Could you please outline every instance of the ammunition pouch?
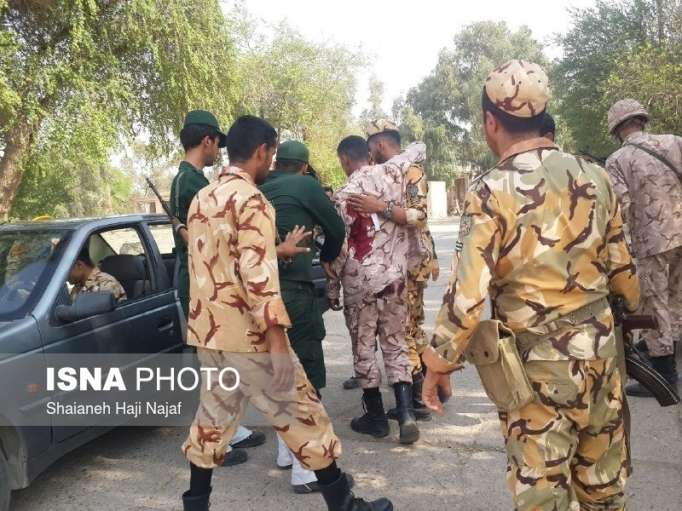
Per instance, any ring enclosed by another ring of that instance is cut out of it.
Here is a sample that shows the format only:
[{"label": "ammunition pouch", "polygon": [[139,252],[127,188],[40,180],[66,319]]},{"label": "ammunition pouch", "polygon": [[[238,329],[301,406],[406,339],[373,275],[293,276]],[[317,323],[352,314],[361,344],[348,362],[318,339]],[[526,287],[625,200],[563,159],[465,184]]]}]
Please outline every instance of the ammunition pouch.
[{"label": "ammunition pouch", "polygon": [[519,354],[514,333],[499,320],[485,320],[480,323],[473,336],[465,353],[466,359],[476,366],[482,383],[487,395],[499,410],[509,412],[520,408],[534,401],[535,396]]},{"label": "ammunition pouch", "polygon": [[515,335],[516,334],[497,319],[482,321],[474,333],[465,354],[466,359],[476,366],[485,391],[489,398],[500,410],[509,412],[520,408],[534,401],[536,397],[528,378],[525,368],[520,356],[520,351],[525,353],[557,331],[564,328],[577,325],[600,313],[609,306],[607,298],[601,298],[578,309],[545,324],[534,327]]}]

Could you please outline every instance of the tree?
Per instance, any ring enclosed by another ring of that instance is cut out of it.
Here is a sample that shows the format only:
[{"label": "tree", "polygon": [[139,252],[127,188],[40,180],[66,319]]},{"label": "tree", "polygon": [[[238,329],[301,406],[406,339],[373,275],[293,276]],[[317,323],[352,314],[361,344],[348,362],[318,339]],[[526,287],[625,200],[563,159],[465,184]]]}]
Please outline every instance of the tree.
[{"label": "tree", "polygon": [[485,78],[496,66],[513,58],[530,60],[546,66],[547,60],[543,53],[543,46],[533,38],[527,26],[513,32],[504,22],[475,22],[465,27],[454,36],[454,47],[441,50],[436,67],[419,85],[408,92],[406,101],[424,121],[424,139],[430,139],[428,157],[426,166],[430,176],[448,179],[452,176],[457,165],[471,163],[481,168],[489,167],[494,161],[481,134],[481,94]]},{"label": "tree", "polygon": [[[28,215],[39,194],[50,198],[47,209],[62,207],[73,213],[70,206],[82,183],[81,177],[88,174],[93,178],[92,187],[101,193],[112,174],[108,161],[111,151],[136,134],[144,133],[158,154],[170,151],[186,110],[198,107],[213,109],[225,124],[232,117],[237,94],[230,70],[235,61],[234,45],[217,0],[133,0],[122,2],[111,0],[0,0],[0,218],[7,216],[18,192],[17,214]],[[49,186],[63,182],[66,193],[62,198],[50,194]],[[20,186],[26,176],[27,186]]]},{"label": "tree", "polygon": [[371,121],[379,119],[384,119],[388,116],[383,109],[384,89],[384,84],[375,75],[371,75],[369,82],[369,88],[368,107],[360,114],[360,120],[363,127]]},{"label": "tree", "polygon": [[[682,37],[681,8],[677,0],[622,0],[618,2],[598,0],[593,8],[571,10],[572,24],[570,30],[558,40],[563,47],[563,56],[556,66],[555,87],[560,113],[567,124],[577,149],[583,149],[603,156],[615,149],[615,142],[609,137],[606,122],[606,111],[615,100],[628,96],[653,105],[663,105],[662,99],[679,93],[680,41]],[[664,113],[669,118],[670,109]]]},{"label": "tree", "polygon": [[239,25],[242,36],[240,45],[239,74],[242,85],[239,101],[240,112],[257,114],[272,123],[278,131],[280,138],[294,138],[305,142],[310,149],[312,162],[320,173],[324,181],[333,185],[340,184],[345,177],[336,157],[336,147],[340,139],[353,130],[352,110],[355,93],[355,76],[364,63],[364,59],[361,55],[342,46],[319,44],[308,41],[285,23],[275,26],[272,37],[262,37],[257,34],[253,20],[241,13]]}]

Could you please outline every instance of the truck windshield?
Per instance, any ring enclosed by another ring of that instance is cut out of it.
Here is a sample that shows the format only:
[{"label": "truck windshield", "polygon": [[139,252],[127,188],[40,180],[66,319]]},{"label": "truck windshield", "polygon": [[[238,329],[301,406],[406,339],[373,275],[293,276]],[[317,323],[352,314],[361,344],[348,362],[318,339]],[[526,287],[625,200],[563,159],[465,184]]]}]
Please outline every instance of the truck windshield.
[{"label": "truck windshield", "polygon": [[27,311],[28,305],[35,295],[39,294],[40,289],[49,278],[57,249],[68,231],[64,230],[36,230],[19,231],[0,231],[0,320],[14,319],[24,315]]}]

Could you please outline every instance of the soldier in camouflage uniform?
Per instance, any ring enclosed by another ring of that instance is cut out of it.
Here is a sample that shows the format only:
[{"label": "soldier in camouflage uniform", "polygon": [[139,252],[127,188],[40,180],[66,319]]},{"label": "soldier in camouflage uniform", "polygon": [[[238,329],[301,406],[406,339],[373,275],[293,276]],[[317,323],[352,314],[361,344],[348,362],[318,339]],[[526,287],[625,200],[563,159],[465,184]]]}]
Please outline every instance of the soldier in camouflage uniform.
[{"label": "soldier in camouflage uniform", "polygon": [[[415,247],[408,261],[408,269],[406,283],[407,315],[406,338],[413,375],[413,406],[417,420],[430,420],[431,414],[420,399],[423,380],[421,354],[428,344],[422,327],[424,319],[424,292],[429,278],[437,279],[439,270],[435,246],[427,224],[428,214],[428,182],[422,165],[415,163],[408,167],[405,174],[405,196],[403,200],[405,208],[395,205],[393,211],[393,220],[402,225],[406,225],[409,238]],[[374,162],[383,163],[400,153],[400,136],[397,126],[388,120],[377,120],[370,123],[367,132],[370,157]],[[379,214],[387,209],[387,202],[371,195],[365,194],[350,198],[351,206],[358,211],[368,214]],[[390,419],[397,420],[397,409],[391,409],[387,414]]]},{"label": "soldier in camouflage uniform", "polygon": [[84,247],[78,256],[69,274],[68,279],[69,283],[73,285],[70,295],[71,301],[75,300],[76,296],[82,293],[107,291],[112,293],[116,302],[122,302],[128,298],[124,289],[115,277],[102,271],[94,265],[89,255],[87,247]]},{"label": "soldier in camouflage uniform", "polygon": [[[406,228],[393,219],[394,208],[404,208],[406,174],[413,162],[424,160],[424,144],[414,144],[387,162],[373,166],[357,160],[349,162],[341,141],[339,154],[343,165],[353,165],[348,182],[335,193],[334,202],[347,227],[347,245],[334,264],[334,272],[340,277],[344,292],[344,312],[354,349],[354,368],[363,390],[363,402],[367,412],[350,423],[354,431],[383,438],[390,432],[379,388],[381,375],[376,359],[377,337],[382,351],[388,382],[393,386],[399,415],[400,441],[405,444],[412,444],[420,437],[412,406],[412,373],[405,336],[405,319],[407,315],[405,288],[408,258],[415,243],[411,243]],[[353,205],[358,194],[371,195],[389,205],[381,215],[358,212]]]},{"label": "soldier in camouflage uniform", "polygon": [[[180,162],[178,170],[171,184],[170,199],[175,247],[176,251],[177,287],[179,300],[186,317],[189,309],[189,278],[187,241],[188,235],[186,224],[190,205],[197,193],[210,183],[203,173],[204,168],[215,164],[219,156],[220,148],[225,147],[225,137],[215,116],[210,112],[203,110],[192,110],[186,114],[180,136],[180,141],[185,152],[184,159]],[[238,465],[248,460],[248,453],[240,447],[255,447],[265,442],[265,435],[240,425],[231,443],[232,449],[226,454],[222,465],[227,467]]]},{"label": "soldier in camouflage uniform", "polygon": [[614,320],[606,298],[609,293],[622,295],[629,311],[638,308],[639,284],[624,235],[620,207],[605,170],[580,158],[563,152],[539,133],[549,94],[547,76],[539,65],[515,59],[494,70],[486,80],[483,93],[484,132],[490,149],[499,157],[499,164],[475,180],[468,192],[448,288],[436,324],[432,345],[422,355],[428,370],[424,385],[424,399],[428,406],[442,414],[442,399],[451,396],[450,373],[460,366],[461,357],[479,323],[486,299],[490,295],[494,317],[516,333],[518,351],[536,398],[528,404],[499,414],[508,458],[508,484],[518,511],[624,510],[624,488],[628,472],[624,426],[622,385],[618,367]]},{"label": "soldier in camouflage uniform", "polygon": [[[188,322],[188,343],[196,347],[202,367],[218,369],[209,374],[204,370],[200,402],[194,421],[182,449],[191,466],[190,490],[183,495],[184,511],[208,511],[212,469],[221,464],[230,440],[249,402],[267,418],[303,466],[314,471],[329,511],[389,511],[394,508],[386,498],[370,503],[352,496],[348,478],[338,468],[335,461],[341,453],[341,446],[326,412],[289,343],[286,332],[291,325],[280,291],[275,241],[277,236],[274,209],[257,187],[266,179],[276,145],[277,133],[268,123],[257,117],[245,116],[238,119],[227,134],[226,144],[231,166],[222,171],[217,181],[199,191],[188,211],[190,290],[190,308]],[[219,373],[230,368],[235,368],[241,379],[235,391],[220,385]]]},{"label": "soldier in camouflage uniform", "polygon": [[[622,208],[624,220],[628,226],[642,286],[641,313],[656,316],[660,329],[643,332],[643,337],[653,366],[673,385],[678,381],[674,352],[674,342],[682,333],[682,138],[674,135],[652,135],[643,130],[650,117],[642,105],[633,99],[625,99],[615,103],[608,113],[609,130],[623,145],[607,159],[606,166]],[[652,397],[651,393],[638,382],[626,388],[628,395]]]}]

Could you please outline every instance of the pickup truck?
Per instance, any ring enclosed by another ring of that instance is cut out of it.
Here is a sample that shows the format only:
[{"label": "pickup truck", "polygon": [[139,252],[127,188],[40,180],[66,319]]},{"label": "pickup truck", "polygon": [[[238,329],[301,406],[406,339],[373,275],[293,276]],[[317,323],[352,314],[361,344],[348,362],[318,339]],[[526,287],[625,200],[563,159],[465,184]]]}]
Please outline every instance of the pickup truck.
[{"label": "pickup truck", "polygon": [[[0,387],[4,388],[0,401],[0,511],[9,509],[11,490],[27,487],[35,477],[66,453],[106,432],[108,428],[68,427],[49,425],[25,427],[16,424],[17,414],[32,414],[52,396],[46,389],[27,390],[28,382],[16,377],[16,370],[25,358],[45,355],[95,353],[133,353],[142,358],[151,353],[180,352],[184,349],[183,337],[184,319],[173,285],[174,264],[175,260],[172,229],[166,217],[153,215],[131,215],[110,218],[7,224],[0,226]],[[117,278],[126,291],[127,299],[117,304],[93,301],[87,316],[63,320],[58,311],[71,304],[67,281],[70,270],[78,254],[86,245],[89,249],[90,257],[101,269]]]},{"label": "pickup truck", "polygon": [[[183,351],[185,322],[175,288],[175,249],[171,225],[165,215],[127,215],[107,218],[67,220],[0,225],[0,388],[4,389],[0,396],[0,511],[8,511],[12,490],[26,488],[40,473],[65,454],[108,431],[111,427],[81,427],[50,424],[29,427],[17,424],[17,414],[31,414],[55,396],[45,389],[38,388],[21,375],[22,360],[47,358],[51,355],[114,353],[133,354],[141,360],[157,353],[179,353]],[[102,270],[116,277],[126,291],[127,299],[117,304],[97,299],[94,292],[90,304],[88,294],[80,295],[80,315],[60,314],[71,305],[67,278],[78,254],[86,245],[93,262]],[[313,269],[317,291],[323,310],[327,310],[324,273],[317,262]]]}]

